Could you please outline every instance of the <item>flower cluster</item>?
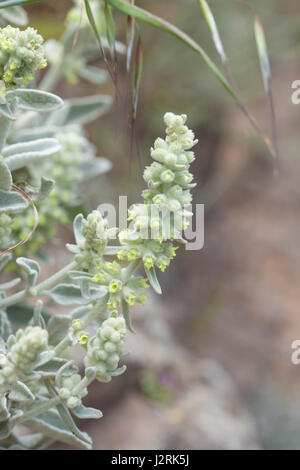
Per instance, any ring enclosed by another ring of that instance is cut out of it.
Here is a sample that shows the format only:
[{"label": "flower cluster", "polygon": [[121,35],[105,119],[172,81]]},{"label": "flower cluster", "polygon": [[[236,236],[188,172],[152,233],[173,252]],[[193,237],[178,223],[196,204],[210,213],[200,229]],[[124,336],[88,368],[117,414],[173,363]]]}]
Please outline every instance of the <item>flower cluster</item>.
[{"label": "flower cluster", "polygon": [[75,260],[82,269],[92,272],[102,263],[102,259],[108,240],[112,237],[115,232],[115,228],[109,228],[107,220],[103,218],[100,212],[94,209],[87,217],[82,219],[81,226],[81,236],[79,242],[77,245]]},{"label": "flower cluster", "polygon": [[194,154],[190,149],[198,142],[194,138],[194,133],[185,124],[187,115],[176,115],[172,113],[166,113],[164,119],[167,126],[165,140],[157,138],[151,151],[151,156],[155,161],[144,170],[144,178],[148,186],[143,192],[144,204],[136,204],[129,209],[129,219],[132,223],[132,227],[128,230],[120,232],[119,239],[122,246],[118,254],[119,259],[142,259],[147,270],[155,265],[163,271],[169,265],[170,261],[175,255],[176,248],[169,242],[175,240],[182,240],[182,231],[188,227],[189,219],[193,214],[185,208],[190,204],[192,199],[190,189],[196,185],[192,183],[193,176],[189,171],[190,164],[194,159]]},{"label": "flower cluster", "polygon": [[123,354],[124,339],[126,334],[125,320],[117,315],[114,311],[109,318],[103,322],[101,326],[97,331],[96,335],[89,341],[86,355],[84,361],[85,367],[94,367],[96,370],[96,379],[102,382],[109,382],[112,376],[123,372],[126,367],[118,368],[118,365],[120,358]]},{"label": "flower cluster", "polygon": [[86,387],[82,387],[82,382],[80,374],[74,374],[69,377],[64,377],[62,380],[61,387],[59,390],[59,394],[62,399],[66,401],[67,406],[70,408],[74,408],[81,405],[81,399],[86,396],[88,392]]},{"label": "flower cluster", "polygon": [[13,221],[11,217],[6,213],[1,213],[0,216],[0,249],[6,248],[6,247],[9,243],[10,238],[12,230],[12,225]]},{"label": "flower cluster", "polygon": [[30,27],[23,31],[9,25],[0,30],[0,94],[2,98],[9,89],[26,85],[34,78],[33,74],[47,65],[42,45],[43,39],[36,30]]},{"label": "flower cluster", "polygon": [[106,262],[101,265],[92,279],[92,281],[103,286],[107,286],[109,297],[107,304],[108,308],[113,309],[117,308],[120,305],[122,298],[127,302],[129,306],[133,306],[136,302],[144,304],[146,300],[146,296],[144,293],[144,289],[149,287],[147,283],[147,279],[140,277],[133,277],[126,281],[126,270],[122,269],[121,265],[115,261],[111,262]]},{"label": "flower cluster", "polygon": [[15,336],[10,336],[8,343],[9,350],[7,355],[0,358],[0,363],[1,367],[0,374],[0,387],[11,384],[20,379],[23,380],[26,375],[30,374],[39,358],[40,353],[48,349],[48,332],[38,326],[34,327],[29,326],[25,330],[19,329]]}]

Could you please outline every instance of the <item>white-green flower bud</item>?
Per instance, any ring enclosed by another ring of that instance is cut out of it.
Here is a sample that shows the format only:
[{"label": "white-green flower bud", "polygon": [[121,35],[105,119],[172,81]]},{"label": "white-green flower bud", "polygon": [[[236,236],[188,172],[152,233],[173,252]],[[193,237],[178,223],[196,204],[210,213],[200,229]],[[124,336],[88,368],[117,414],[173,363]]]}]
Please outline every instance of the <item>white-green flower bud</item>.
[{"label": "white-green flower bud", "polygon": [[30,27],[22,31],[9,25],[0,30],[0,75],[1,79],[2,97],[4,96],[5,92],[11,89],[26,85],[34,78],[34,73],[47,66],[44,50],[42,46],[43,42],[43,38],[38,34],[36,30]]},{"label": "white-green flower bud", "polygon": [[96,379],[102,382],[109,382],[113,373],[117,370],[120,358],[123,354],[123,348],[126,331],[125,321],[123,317],[115,317],[113,314],[111,317],[104,321],[100,328],[98,329],[95,337],[89,342],[88,346],[87,355],[85,356],[84,363],[86,367],[96,367]]}]

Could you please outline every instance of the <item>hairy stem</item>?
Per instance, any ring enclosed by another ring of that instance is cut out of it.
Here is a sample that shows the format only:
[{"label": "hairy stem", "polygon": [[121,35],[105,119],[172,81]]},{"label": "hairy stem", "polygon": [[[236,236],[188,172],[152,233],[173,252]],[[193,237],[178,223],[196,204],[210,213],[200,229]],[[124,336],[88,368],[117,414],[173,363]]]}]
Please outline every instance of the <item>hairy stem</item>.
[{"label": "hairy stem", "polygon": [[53,287],[65,277],[69,271],[73,270],[78,264],[74,261],[73,261],[49,278],[36,286],[30,289],[26,289],[15,294],[0,301],[0,309],[19,303],[26,299],[28,297],[35,297],[39,295],[44,291]]}]

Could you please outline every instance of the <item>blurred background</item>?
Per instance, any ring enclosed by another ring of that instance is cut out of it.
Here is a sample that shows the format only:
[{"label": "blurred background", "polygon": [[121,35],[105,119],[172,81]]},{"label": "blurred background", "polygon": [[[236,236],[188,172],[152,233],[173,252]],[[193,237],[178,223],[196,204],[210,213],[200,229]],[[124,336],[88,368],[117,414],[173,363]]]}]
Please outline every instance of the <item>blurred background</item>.
[{"label": "blurred background", "polygon": [[[85,422],[85,426],[94,438],[94,449],[300,449],[300,367],[291,363],[291,342],[300,338],[300,175],[299,142],[300,107],[291,103],[292,82],[300,78],[300,1],[258,0],[254,4],[264,25],[273,73],[273,88],[279,139],[280,173],[274,177],[272,160],[264,146],[240,111],[198,56],[175,39],[148,26],[141,25],[144,62],[135,133],[139,151],[131,151],[128,108],[117,102],[107,114],[88,127],[88,136],[99,149],[99,154],[111,159],[113,166],[111,172],[81,189],[91,209],[103,202],[117,202],[118,194],[128,194],[130,202],[139,200],[143,184],[141,168],[150,162],[149,150],[154,138],[164,135],[163,114],[167,111],[188,114],[188,125],[195,130],[199,143],[195,149],[197,158],[192,167],[198,185],[194,192],[195,202],[205,204],[205,245],[201,251],[179,251],[176,259],[160,279],[164,293],[160,299],[154,293],[145,308],[135,312],[134,318],[137,334],[130,337],[127,346],[130,355],[127,359],[128,371],[108,384],[94,385],[87,404],[100,408],[105,415],[98,423]],[[269,133],[268,105],[263,89],[253,32],[253,13],[245,4],[232,0],[210,0],[210,5],[215,15],[230,62],[230,67],[248,107]],[[189,34],[218,61],[207,25],[196,2],[184,0],[148,0],[135,3],[172,22]],[[31,22],[45,38],[59,37],[63,29],[65,15],[72,2],[66,0],[27,7]],[[98,87],[82,81],[74,85],[59,84],[57,91],[63,98],[100,93],[114,95],[114,85],[109,81]],[[118,62],[118,83],[125,97],[128,84],[124,57],[120,56]],[[125,41],[126,21],[124,15],[116,14],[118,40]],[[61,230],[61,250],[71,235]]]}]

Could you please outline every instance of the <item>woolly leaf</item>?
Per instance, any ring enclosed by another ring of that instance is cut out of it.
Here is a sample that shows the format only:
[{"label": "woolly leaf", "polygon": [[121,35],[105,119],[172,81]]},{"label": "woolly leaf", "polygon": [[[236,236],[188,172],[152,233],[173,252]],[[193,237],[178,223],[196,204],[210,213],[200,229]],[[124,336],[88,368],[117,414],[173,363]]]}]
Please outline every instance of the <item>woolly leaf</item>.
[{"label": "woolly leaf", "polygon": [[12,280],[2,284],[0,284],[0,291],[5,291],[14,287],[21,281],[21,278],[16,278]]},{"label": "woolly leaf", "polygon": [[14,401],[22,403],[29,403],[35,400],[34,396],[27,386],[23,383],[19,381],[12,385],[12,386],[11,390],[9,394],[9,400]]},{"label": "woolly leaf", "polygon": [[94,288],[90,289],[90,298],[83,298],[80,287],[72,284],[61,284],[57,286],[51,291],[47,293],[55,302],[61,305],[71,305],[78,304],[82,305],[90,303],[91,301],[105,296],[107,292],[106,289]]},{"label": "woolly leaf", "polygon": [[47,325],[47,328],[49,336],[49,344],[56,346],[66,335],[69,329],[71,324],[71,320],[70,316],[66,315],[54,315],[49,321]]},{"label": "woolly leaf", "polygon": [[53,409],[34,418],[26,421],[26,426],[37,432],[41,432],[55,440],[59,440],[67,444],[74,445],[84,449],[91,450],[91,442],[84,441],[73,434],[65,424],[56,410]]},{"label": "woolly leaf", "polygon": [[102,417],[103,415],[101,411],[93,408],[86,407],[83,405],[79,405],[71,410],[74,415],[78,418],[83,419],[98,419]]},{"label": "woolly leaf", "polygon": [[12,182],[12,178],[11,173],[8,167],[4,161],[2,160],[0,160],[0,189],[8,191],[11,187]]},{"label": "woolly leaf", "polygon": [[17,26],[26,26],[28,22],[28,18],[27,14],[23,8],[16,6],[13,7],[7,8],[2,10],[1,12],[1,16],[5,19],[6,19],[9,24],[13,24]]},{"label": "woolly leaf", "polygon": [[16,170],[45,158],[53,155],[60,151],[61,148],[57,140],[52,138],[45,138],[27,142],[14,144],[3,149],[3,155],[7,157],[5,161],[10,170]]},{"label": "woolly leaf", "polygon": [[100,84],[104,83],[107,79],[108,76],[106,71],[97,67],[91,66],[86,66],[80,70],[79,73],[80,77],[85,79],[94,84]]},{"label": "woolly leaf", "polygon": [[112,103],[112,99],[110,96],[102,95],[97,95],[81,98],[77,98],[70,100],[66,102],[69,106],[67,115],[66,115],[64,124],[70,124],[77,123],[82,125],[87,123],[98,118],[104,114],[110,107]]},{"label": "woolly leaf", "polygon": [[26,200],[18,193],[17,192],[0,190],[0,212],[15,211],[21,210],[26,208],[28,204]]},{"label": "woolly leaf", "polygon": [[11,327],[6,312],[2,311],[0,311],[0,337],[7,341],[8,338],[12,333]]},{"label": "woolly leaf", "polygon": [[148,270],[145,266],[145,271],[152,287],[157,294],[162,294],[162,292],[161,288],[157,279],[155,268],[153,267],[149,269]]},{"label": "woolly leaf", "polygon": [[30,286],[36,285],[35,284],[40,272],[40,267],[36,260],[32,260],[24,257],[20,257],[16,259],[16,263],[23,268],[26,272],[28,276],[28,282]]},{"label": "woolly leaf", "polygon": [[18,90],[11,91],[6,94],[8,102],[16,97],[18,100],[18,107],[23,109],[44,112],[48,112],[58,108],[62,107],[64,103],[61,98],[51,93],[39,90],[27,89],[16,89]]}]

